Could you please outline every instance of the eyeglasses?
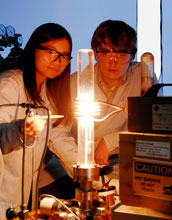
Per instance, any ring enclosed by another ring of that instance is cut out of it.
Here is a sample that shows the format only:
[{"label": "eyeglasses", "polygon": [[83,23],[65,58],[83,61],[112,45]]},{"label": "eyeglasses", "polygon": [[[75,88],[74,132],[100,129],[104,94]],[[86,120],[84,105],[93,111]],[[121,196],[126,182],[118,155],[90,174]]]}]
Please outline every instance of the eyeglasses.
[{"label": "eyeglasses", "polygon": [[44,51],[44,55],[46,59],[50,62],[54,62],[58,60],[59,60],[60,64],[63,65],[68,65],[70,62],[72,58],[70,55],[63,54],[59,52],[54,49],[47,48],[42,46],[39,46],[38,50],[39,49]]},{"label": "eyeglasses", "polygon": [[118,60],[118,62],[123,63],[127,63],[131,57],[132,52],[131,54],[131,52],[121,51],[110,50],[100,49],[96,49],[96,56],[98,61],[103,62],[108,62],[114,59],[114,60]]}]

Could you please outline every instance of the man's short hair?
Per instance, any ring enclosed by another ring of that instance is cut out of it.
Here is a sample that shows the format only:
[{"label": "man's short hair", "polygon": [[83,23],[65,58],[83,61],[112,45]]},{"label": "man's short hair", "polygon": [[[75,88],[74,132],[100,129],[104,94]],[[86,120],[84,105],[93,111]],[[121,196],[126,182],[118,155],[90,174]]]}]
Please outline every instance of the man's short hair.
[{"label": "man's short hair", "polygon": [[122,50],[130,53],[134,55],[135,55],[136,51],[137,51],[136,44],[137,39],[136,32],[133,28],[124,22],[119,20],[107,20],[103,22],[96,28],[96,29],[92,37],[91,45],[92,49],[96,49],[95,50],[103,43],[105,43],[105,39],[108,38],[109,38],[113,46],[118,47]]}]

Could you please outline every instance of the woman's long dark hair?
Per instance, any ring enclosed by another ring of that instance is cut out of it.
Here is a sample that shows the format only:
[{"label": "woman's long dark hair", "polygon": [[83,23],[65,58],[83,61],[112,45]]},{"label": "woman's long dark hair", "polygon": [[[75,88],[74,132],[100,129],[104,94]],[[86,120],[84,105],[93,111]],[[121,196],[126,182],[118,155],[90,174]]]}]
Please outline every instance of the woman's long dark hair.
[{"label": "woman's long dark hair", "polygon": [[[35,52],[39,47],[42,43],[55,39],[65,38],[69,41],[70,45],[70,54],[71,56],[72,44],[72,40],[70,34],[61,25],[53,23],[47,23],[38,27],[33,33],[27,43],[22,54],[20,64],[21,62],[21,67],[23,71],[23,76],[25,88],[28,96],[31,101],[36,104],[44,104],[38,92],[36,84],[35,58]],[[72,115],[71,109],[70,86],[70,64],[68,64],[64,71],[57,77],[53,79],[47,79],[47,95],[49,99],[55,110],[56,114],[60,114],[64,115],[64,121],[63,119],[64,125],[71,121]],[[56,125],[60,122],[58,121]]]}]

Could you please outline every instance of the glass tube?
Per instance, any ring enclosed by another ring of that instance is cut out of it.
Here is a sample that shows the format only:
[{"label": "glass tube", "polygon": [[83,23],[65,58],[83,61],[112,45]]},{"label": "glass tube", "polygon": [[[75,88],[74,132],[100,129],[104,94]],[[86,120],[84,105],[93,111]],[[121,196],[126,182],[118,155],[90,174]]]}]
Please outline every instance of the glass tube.
[{"label": "glass tube", "polygon": [[154,58],[153,54],[152,54],[148,52],[144,53],[141,57],[141,95],[143,96],[151,86],[155,83],[154,80]]},{"label": "glass tube", "polygon": [[82,49],[78,51],[78,65],[77,80],[77,84],[78,112],[78,164],[82,167],[88,167],[92,164],[94,164],[94,101],[94,55],[92,50],[88,49]]}]

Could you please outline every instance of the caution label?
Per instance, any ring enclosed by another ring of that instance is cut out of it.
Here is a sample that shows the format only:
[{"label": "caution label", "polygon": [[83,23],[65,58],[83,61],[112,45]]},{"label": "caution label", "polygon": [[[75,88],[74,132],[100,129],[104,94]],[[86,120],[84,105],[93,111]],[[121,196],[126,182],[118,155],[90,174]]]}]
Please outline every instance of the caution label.
[{"label": "caution label", "polygon": [[139,160],[135,159],[133,162],[133,189],[134,193],[147,196],[163,198],[168,200],[172,200],[172,163],[167,163],[163,161],[158,162],[150,161]]}]

